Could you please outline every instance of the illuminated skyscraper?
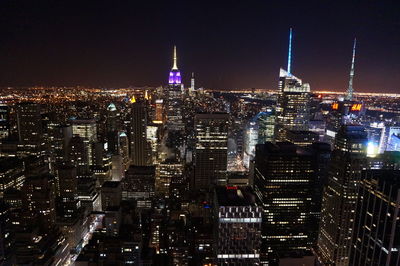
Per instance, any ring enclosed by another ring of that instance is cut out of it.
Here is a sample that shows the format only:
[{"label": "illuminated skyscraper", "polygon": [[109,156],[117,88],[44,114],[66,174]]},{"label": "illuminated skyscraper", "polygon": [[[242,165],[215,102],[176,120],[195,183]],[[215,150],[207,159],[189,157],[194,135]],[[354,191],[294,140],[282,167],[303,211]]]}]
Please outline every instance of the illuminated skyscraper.
[{"label": "illuminated skyscraper", "polygon": [[8,137],[10,133],[10,123],[9,108],[7,105],[1,104],[0,105],[0,139],[2,139]]},{"label": "illuminated skyscraper", "polygon": [[[154,195],[155,191],[155,179],[156,171],[155,166],[135,166],[131,165],[126,172],[124,177],[121,182],[122,188],[122,200],[134,200],[138,201],[138,207],[151,207],[151,199]],[[145,204],[141,206],[140,204]]]},{"label": "illuminated skyscraper", "polygon": [[182,121],[182,110],[181,110],[183,103],[183,85],[181,81],[181,74],[177,66],[177,57],[176,46],[174,46],[173,66],[169,74],[169,82],[167,96],[169,96],[165,99],[167,104],[167,127],[171,130],[180,130],[184,128],[184,125]]},{"label": "illuminated skyscraper", "polygon": [[176,85],[181,85],[181,75],[179,70],[177,66],[177,55],[176,46],[174,46],[173,62],[173,66],[170,72],[169,77],[169,84]]},{"label": "illuminated skyscraper", "polygon": [[[384,169],[363,170],[362,179],[358,193],[357,204],[354,226],[354,232],[352,240],[350,265],[358,266],[361,265],[400,265],[400,222],[399,218],[400,204],[400,170],[393,167]],[[397,152],[388,156],[398,164],[400,154]]]},{"label": "illuminated skyscraper", "polygon": [[3,198],[4,191],[10,188],[16,189],[20,189],[25,181],[23,160],[16,158],[0,158],[0,198]]},{"label": "illuminated skyscraper", "polygon": [[62,125],[52,128],[49,132],[49,138],[51,161],[51,169],[55,169],[55,165],[67,161],[69,152],[70,144],[72,137],[72,127],[67,125],[61,126]]},{"label": "illuminated skyscraper", "polygon": [[190,87],[191,92],[194,92],[195,90],[195,77],[193,72],[192,71],[191,82],[191,89]]},{"label": "illuminated skyscraper", "polygon": [[111,103],[107,108],[106,127],[106,133],[108,145],[108,151],[109,151],[113,154],[118,154],[118,150],[119,146],[118,137],[119,137],[118,132],[120,127],[119,124],[119,114],[116,108],[115,104]]},{"label": "illuminated skyscraper", "polygon": [[141,101],[137,101],[131,105],[132,111],[131,119],[130,138],[130,144],[131,164],[138,166],[145,166],[150,164],[151,157],[150,154],[151,150],[147,141],[147,110],[145,102]]},{"label": "illuminated skyscraper", "polygon": [[56,194],[55,187],[55,179],[53,175],[47,174],[41,175],[35,175],[27,177],[22,187],[23,194],[24,196],[22,200],[24,209],[32,218],[35,217],[41,222],[43,227],[47,229],[52,228],[55,224],[56,215],[55,204],[55,198]]},{"label": "illuminated skyscraper", "polygon": [[367,135],[363,127],[359,126],[343,125],[337,135],[331,161],[327,184],[324,189],[321,216],[321,220],[318,241],[318,252],[323,263],[333,264],[338,266],[349,265],[349,260],[351,244],[356,207],[358,183],[360,182],[361,175],[361,171],[366,164],[366,151]]},{"label": "illuminated skyscraper", "polygon": [[268,141],[273,142],[275,139],[275,119],[276,121],[275,111],[271,109],[268,109],[264,112],[260,112],[255,118],[258,124],[258,144],[263,144]]},{"label": "illuminated skyscraper", "polygon": [[78,199],[78,195],[77,186],[78,188],[77,180],[78,182],[77,176],[76,167],[69,165],[58,165],[56,170],[57,184],[58,191],[57,192],[56,210],[57,214],[57,220],[62,223],[74,223],[78,217],[78,210],[80,206],[80,203]]},{"label": "illuminated skyscraper", "polygon": [[255,147],[258,142],[259,130],[259,125],[255,122],[257,121],[250,121],[245,128],[244,133],[243,158],[243,163],[246,168],[249,168],[250,162],[253,159],[255,155]]},{"label": "illuminated skyscraper", "polygon": [[170,186],[173,179],[182,179],[183,173],[183,164],[178,161],[174,159],[167,159],[167,160],[163,162],[158,165],[156,171],[156,175],[155,186],[156,194],[167,198],[170,196]]},{"label": "illuminated skyscraper", "polygon": [[194,164],[195,170],[194,183],[195,189],[203,189],[207,190],[211,188],[212,185],[222,185],[226,184],[227,158],[228,132],[228,123],[229,115],[225,113],[211,113],[206,114],[195,114],[195,128],[196,140]]},{"label": "illuminated skyscraper", "polygon": [[69,143],[69,152],[68,159],[69,157],[69,162],[76,167],[77,171],[77,177],[81,177],[85,176],[89,174],[89,151],[88,146],[85,142],[84,139],[76,135],[76,136],[72,137]]},{"label": "illuminated skyscraper", "polygon": [[153,122],[157,124],[165,122],[164,119],[164,107],[163,100],[161,99],[157,99],[155,102],[155,109],[156,107],[155,114],[155,120]]},{"label": "illuminated skyscraper", "polygon": [[17,123],[19,139],[20,142],[28,142],[32,143],[33,142],[37,143],[41,141],[43,136],[42,133],[42,126],[40,110],[40,105],[33,103],[20,103],[17,107]]},{"label": "illuminated skyscraper", "polygon": [[308,130],[308,125],[310,113],[309,107],[310,95],[310,88],[309,84],[305,83],[300,79],[291,74],[291,52],[292,30],[290,29],[289,43],[288,64],[287,71],[280,69],[279,80],[279,87],[277,105],[276,109],[277,115],[278,134],[277,136],[278,140],[284,140],[285,129],[294,130]]},{"label": "illuminated skyscraper", "polygon": [[323,172],[321,167],[327,160],[325,155],[329,153],[329,145],[327,152],[325,147],[314,146],[305,148],[287,142],[279,142],[275,144],[268,142],[256,146],[256,153],[254,171],[254,188],[259,200],[263,207],[263,240],[261,252],[262,256],[262,262],[274,266],[280,259],[293,256],[294,254],[302,256],[308,250],[316,244],[323,178]]},{"label": "illuminated skyscraper", "polygon": [[97,132],[96,121],[93,119],[80,119],[78,120],[72,120],[72,132],[73,134],[82,138],[88,152],[88,166],[93,165],[93,145],[97,140]]}]

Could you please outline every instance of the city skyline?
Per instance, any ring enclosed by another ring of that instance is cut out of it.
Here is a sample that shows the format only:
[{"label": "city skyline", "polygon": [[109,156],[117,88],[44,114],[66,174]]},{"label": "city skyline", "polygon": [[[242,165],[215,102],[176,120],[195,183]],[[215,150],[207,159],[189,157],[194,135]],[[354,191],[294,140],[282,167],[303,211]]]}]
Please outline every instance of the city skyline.
[{"label": "city skyline", "polygon": [[[253,88],[275,90],[278,82],[276,77],[280,67],[286,67],[287,31],[293,27],[293,57],[292,72],[308,81],[312,90],[346,91],[351,61],[351,49],[354,38],[358,40],[354,88],[355,92],[383,92],[394,93],[398,91],[399,48],[400,44],[399,23],[396,13],[399,8],[398,4],[373,3],[365,4],[349,3],[348,9],[343,9],[340,3],[305,5],[289,1],[281,4],[263,4],[255,1],[247,5],[238,3],[229,6],[218,3],[209,8],[206,4],[200,5],[176,2],[168,4],[139,4],[113,5],[103,2],[95,6],[88,4],[67,3],[52,4],[44,2],[36,5],[25,3],[12,4],[6,0],[3,4],[4,16],[0,24],[4,39],[0,44],[0,56],[4,59],[0,65],[0,86],[72,86],[76,85],[110,87],[143,86],[158,86],[168,83],[165,77],[171,67],[173,46],[177,45],[180,67],[185,88],[190,86],[190,76],[193,71],[199,86],[211,89]],[[168,16],[173,10],[177,16]],[[282,17],[279,12],[286,13]]]}]

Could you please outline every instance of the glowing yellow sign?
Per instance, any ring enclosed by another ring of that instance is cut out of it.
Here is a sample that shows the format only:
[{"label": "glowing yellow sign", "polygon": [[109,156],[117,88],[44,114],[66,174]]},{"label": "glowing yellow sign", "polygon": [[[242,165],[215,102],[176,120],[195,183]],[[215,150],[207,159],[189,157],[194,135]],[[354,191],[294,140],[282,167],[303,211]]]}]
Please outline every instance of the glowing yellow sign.
[{"label": "glowing yellow sign", "polygon": [[362,107],[362,104],[353,104],[351,108],[351,111],[360,111]]}]

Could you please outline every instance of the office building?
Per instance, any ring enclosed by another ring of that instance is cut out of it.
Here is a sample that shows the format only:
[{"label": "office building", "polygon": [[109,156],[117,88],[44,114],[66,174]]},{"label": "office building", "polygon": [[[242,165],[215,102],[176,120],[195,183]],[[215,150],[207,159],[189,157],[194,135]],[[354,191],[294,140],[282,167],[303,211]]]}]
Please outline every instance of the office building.
[{"label": "office building", "polygon": [[24,164],[22,159],[14,158],[0,158],[0,198],[2,198],[5,191],[10,188],[17,189],[21,189],[22,185],[25,180],[24,169]]},{"label": "office building", "polygon": [[43,133],[41,115],[41,109],[39,104],[33,103],[21,103],[17,105],[17,125],[19,141],[29,143],[41,143],[43,139]]},{"label": "office building", "polygon": [[52,129],[49,133],[49,139],[51,155],[51,159],[52,167],[56,165],[57,164],[64,162],[68,160],[69,145],[73,135],[72,132],[72,127],[69,125],[60,125],[53,128]]},{"label": "office building", "polygon": [[245,128],[244,132],[243,155],[243,162],[244,166],[248,169],[250,165],[250,160],[254,159],[255,153],[255,147],[258,142],[259,130],[259,125],[254,121],[250,121]]},{"label": "office building", "polygon": [[155,188],[155,166],[136,166],[132,165],[125,171],[125,176],[122,180],[122,200],[150,200],[151,197],[154,196]]},{"label": "office building", "polygon": [[10,111],[8,106],[4,104],[0,104],[0,139],[4,139],[8,137],[10,134]]},{"label": "office building", "polygon": [[106,137],[108,145],[108,151],[113,154],[117,154],[118,152],[119,145],[118,138],[118,134],[120,127],[120,119],[118,111],[115,105],[116,104],[110,103],[107,108],[106,117]]},{"label": "office building", "polygon": [[285,135],[286,141],[293,143],[299,146],[304,146],[302,147],[308,146],[314,143],[319,141],[319,135],[316,133],[311,131],[301,130],[286,130],[286,134]]},{"label": "office building", "polygon": [[48,230],[53,227],[54,227],[56,219],[55,198],[56,194],[55,187],[55,179],[53,175],[47,174],[40,175],[36,175],[27,177],[22,187],[23,195],[22,203],[24,209],[30,217],[38,219],[41,225]]},{"label": "office building", "polygon": [[273,142],[275,139],[275,127],[276,117],[275,110],[271,109],[267,109],[266,111],[261,112],[256,116],[256,120],[258,124],[258,144],[263,144],[268,141]]},{"label": "office building", "polygon": [[157,195],[164,197],[169,198],[170,194],[170,188],[171,182],[175,179],[181,179],[183,174],[183,164],[178,161],[174,159],[168,159],[158,165],[157,166],[156,178],[155,183],[155,191]]},{"label": "office building", "polygon": [[321,203],[321,193],[324,180],[325,166],[329,160],[329,145],[320,144],[305,148],[286,142],[279,142],[275,144],[268,142],[256,146],[256,153],[254,169],[254,187],[260,203],[263,207],[263,241],[261,253],[263,263],[270,263],[267,265],[276,265],[280,259],[295,256],[303,256],[316,244]]},{"label": "office building", "polygon": [[150,165],[151,161],[151,149],[149,144],[147,141],[147,118],[146,103],[142,101],[137,101],[134,103],[132,103],[131,107],[132,113],[131,117],[130,140],[130,144],[131,164],[138,166],[143,166]]},{"label": "office building", "polygon": [[163,99],[157,99],[155,102],[155,120],[154,118],[153,123],[160,124],[160,123],[164,123],[165,121],[164,107],[164,103]]},{"label": "office building", "polygon": [[81,137],[87,150],[88,157],[88,161],[87,165],[89,166],[93,165],[93,145],[97,140],[97,131],[96,120],[92,119],[80,119],[76,120],[71,120],[72,124],[72,132],[74,136],[78,136]]},{"label": "office building", "polygon": [[302,80],[294,76],[291,72],[291,57],[292,35],[292,29],[290,29],[289,40],[288,65],[286,72],[284,69],[280,69],[279,78],[279,86],[276,110],[277,116],[277,136],[278,140],[284,140],[284,136],[285,134],[284,129],[295,130],[308,130],[310,117],[310,87],[308,83],[303,83]]},{"label": "office building", "polygon": [[318,241],[318,249],[320,260],[324,263],[329,263],[340,266],[349,264],[350,248],[356,209],[358,183],[360,182],[362,169],[366,166],[366,150],[367,136],[363,127],[359,126],[344,125],[339,131],[336,137],[335,145],[332,154],[328,180],[324,190],[321,214],[321,220]]},{"label": "office building", "polygon": [[[400,170],[396,169],[372,169],[363,171],[358,194],[356,201],[356,212],[352,239],[350,265],[358,266],[365,265],[400,265],[400,222],[399,218],[400,204]],[[397,161],[400,155],[397,154]]]},{"label": "office building", "polygon": [[57,191],[57,198],[56,205],[57,221],[64,223],[74,223],[78,216],[78,210],[80,207],[80,202],[78,198],[78,186],[77,171],[75,166],[66,164],[61,164],[56,167]]},{"label": "office building", "polygon": [[82,137],[76,135],[71,138],[69,145],[69,150],[68,161],[77,168],[77,173],[78,177],[82,177],[88,175],[89,173],[89,158],[91,157],[89,153],[93,150],[92,149],[91,147],[89,151],[89,146],[92,147],[92,145],[88,145]]},{"label": "office building", "polygon": [[122,198],[122,191],[121,182],[119,181],[107,181],[105,182],[104,182],[101,188],[101,194],[102,210],[106,210],[108,207],[119,206],[121,202]]},{"label": "office building", "polygon": [[228,127],[228,123],[229,115],[224,113],[211,113],[206,114],[196,114],[194,123],[195,125],[195,134],[196,140],[194,156],[194,185],[195,189],[202,189],[206,190],[210,189],[212,185],[222,185],[226,184],[227,159]]}]

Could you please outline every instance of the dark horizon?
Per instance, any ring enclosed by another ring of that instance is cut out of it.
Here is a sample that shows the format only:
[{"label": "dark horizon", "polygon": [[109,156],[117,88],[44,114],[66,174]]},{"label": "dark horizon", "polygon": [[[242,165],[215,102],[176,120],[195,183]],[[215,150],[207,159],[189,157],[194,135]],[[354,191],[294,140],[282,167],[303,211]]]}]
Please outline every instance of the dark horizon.
[{"label": "dark horizon", "polygon": [[250,88],[277,89],[279,67],[286,68],[289,27],[294,29],[292,73],[310,84],[312,90],[346,91],[348,85],[353,39],[357,37],[357,51],[355,69],[354,87],[356,92],[397,92],[400,74],[400,4],[393,1],[370,2],[366,4],[328,1],[323,4],[318,1],[310,1],[307,5],[290,1],[270,4],[259,1],[246,3],[203,2],[199,4],[177,1],[158,4],[146,3],[124,3],[112,4],[108,1],[86,2],[71,1],[66,3],[45,1],[39,3],[4,1],[0,4],[0,31],[2,35],[0,42],[0,86],[72,86],[77,85],[102,87],[151,86],[166,85],[169,71],[172,65],[173,44],[178,46],[178,66],[183,76],[183,82],[189,87],[191,72],[195,72],[196,82],[199,86],[215,89]]}]

